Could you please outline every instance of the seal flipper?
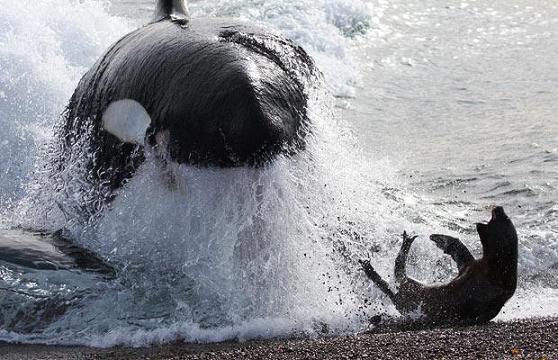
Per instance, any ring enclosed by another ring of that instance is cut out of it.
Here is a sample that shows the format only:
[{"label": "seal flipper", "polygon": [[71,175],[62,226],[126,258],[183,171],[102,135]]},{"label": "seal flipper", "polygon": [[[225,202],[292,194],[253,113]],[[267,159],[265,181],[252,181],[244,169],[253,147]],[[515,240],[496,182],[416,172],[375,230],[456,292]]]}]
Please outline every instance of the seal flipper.
[{"label": "seal flipper", "polygon": [[458,268],[459,274],[461,274],[465,267],[475,260],[474,258],[466,246],[458,239],[450,236],[438,234],[432,234],[430,238],[436,245],[439,248],[446,254],[450,255],[456,263]]},{"label": "seal flipper", "polygon": [[396,295],[390,288],[386,281],[381,278],[381,277],[375,270],[371,265],[369,260],[359,260],[363,270],[370,280],[371,280],[391,299],[394,304],[398,304],[398,300]]},{"label": "seal flipper", "polygon": [[395,264],[394,272],[396,283],[400,285],[407,283],[412,283],[418,285],[416,281],[407,277],[406,272],[406,263],[408,254],[412,244],[418,236],[409,236],[405,231],[402,235],[403,239],[403,243],[396,259]]},{"label": "seal flipper", "polygon": [[158,1],[153,20],[155,22],[170,18],[173,21],[177,22],[182,25],[186,25],[189,21],[190,17],[189,11],[185,0],[158,0]]}]

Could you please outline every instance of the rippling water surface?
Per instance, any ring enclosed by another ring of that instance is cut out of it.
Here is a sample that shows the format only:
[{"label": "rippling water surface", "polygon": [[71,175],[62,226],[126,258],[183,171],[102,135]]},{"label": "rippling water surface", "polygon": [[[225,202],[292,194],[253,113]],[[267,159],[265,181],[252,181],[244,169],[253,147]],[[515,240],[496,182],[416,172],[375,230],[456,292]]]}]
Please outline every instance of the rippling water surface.
[{"label": "rippling water surface", "polygon": [[4,232],[19,226],[52,230],[64,226],[71,228],[76,242],[117,266],[116,279],[78,271],[37,271],[0,261],[0,340],[108,346],[118,344],[142,345],[173,340],[199,341],[354,332],[365,328],[369,315],[395,313],[388,300],[357,271],[356,260],[367,255],[382,274],[390,274],[403,229],[421,234],[410,257],[412,275],[427,282],[443,282],[455,272],[450,260],[428,242],[426,235],[439,231],[459,237],[480,256],[480,246],[472,224],[488,220],[490,205],[503,205],[516,225],[520,238],[519,291],[503,310],[499,319],[558,314],[558,42],[558,6],[552,1],[484,1],[334,0],[270,1],[264,0],[194,1],[189,5],[193,16],[229,16],[275,28],[299,43],[315,58],[331,93],[312,105],[315,132],[307,152],[294,159],[281,158],[267,169],[203,170],[177,166],[178,190],[170,190],[149,160],[93,224],[78,224],[59,210],[42,175],[54,126],[81,76],[111,43],[148,20],[153,8],[152,1],[0,1],[0,174],[0,225]]}]

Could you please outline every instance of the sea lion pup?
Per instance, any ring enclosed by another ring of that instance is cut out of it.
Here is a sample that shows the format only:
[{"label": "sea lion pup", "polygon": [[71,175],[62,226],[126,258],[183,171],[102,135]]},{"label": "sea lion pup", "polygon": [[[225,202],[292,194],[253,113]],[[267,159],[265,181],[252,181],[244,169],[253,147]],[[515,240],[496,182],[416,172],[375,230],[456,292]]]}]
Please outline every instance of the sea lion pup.
[{"label": "sea lion pup", "polygon": [[433,325],[444,324],[476,324],[488,322],[496,316],[504,305],[514,294],[517,282],[518,240],[515,228],[502,207],[495,207],[492,211],[492,219],[486,224],[479,222],[476,226],[483,248],[483,258],[475,260],[467,248],[459,239],[444,235],[431,234],[430,239],[456,262],[460,274],[450,282],[440,286],[427,286],[406,276],[406,261],[411,246],[417,236],[410,237],[403,232],[403,243],[395,263],[395,278],[399,288],[397,293],[393,292],[386,283],[373,268],[368,260],[360,260],[362,267],[367,275],[393,302],[400,313],[406,315],[417,312],[421,315],[419,322]]}]

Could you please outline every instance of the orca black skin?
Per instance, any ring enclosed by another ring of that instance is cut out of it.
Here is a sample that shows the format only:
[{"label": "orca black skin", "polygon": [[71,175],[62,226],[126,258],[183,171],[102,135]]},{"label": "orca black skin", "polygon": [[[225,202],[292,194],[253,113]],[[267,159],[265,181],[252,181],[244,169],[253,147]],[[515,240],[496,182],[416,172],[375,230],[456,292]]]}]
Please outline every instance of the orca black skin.
[{"label": "orca black skin", "polygon": [[518,242],[517,234],[514,226],[501,207],[495,207],[492,212],[492,218],[487,224],[479,223],[477,227],[483,249],[483,258],[475,260],[465,245],[458,239],[444,235],[431,235],[430,239],[456,262],[459,270],[458,276],[447,284],[439,286],[427,286],[407,276],[405,269],[408,252],[416,236],[412,237],[403,234],[403,244],[395,263],[395,278],[399,287],[396,293],[391,290],[388,285],[373,268],[368,260],[360,261],[363,269],[367,275],[393,302],[399,312],[406,315],[418,311],[423,315],[418,321],[428,325],[469,324],[485,323],[497,316],[503,306],[514,294],[517,282]]},{"label": "orca black skin", "polygon": [[36,270],[79,270],[98,273],[110,278],[115,277],[115,269],[93,253],[72,243],[70,240],[63,236],[63,232],[59,231],[53,234],[16,229],[12,230],[3,230],[0,234],[0,260],[9,263]]},{"label": "orca black skin", "polygon": [[184,0],[161,0],[158,4],[153,22],[123,37],[104,54],[81,80],[70,101],[65,114],[65,124],[60,130],[63,141],[59,167],[63,168],[76,157],[73,152],[82,147],[85,138],[92,151],[87,165],[95,179],[115,190],[131,176],[144,159],[143,144],[123,141],[103,128],[102,118],[109,105],[117,101],[129,99],[140,103],[152,120],[144,138],[146,146],[162,146],[172,161],[200,166],[232,167],[265,165],[278,154],[292,154],[303,149],[309,124],[307,111],[308,91],[320,77],[314,63],[304,50],[291,41],[260,27],[243,24],[231,19],[190,19]]}]

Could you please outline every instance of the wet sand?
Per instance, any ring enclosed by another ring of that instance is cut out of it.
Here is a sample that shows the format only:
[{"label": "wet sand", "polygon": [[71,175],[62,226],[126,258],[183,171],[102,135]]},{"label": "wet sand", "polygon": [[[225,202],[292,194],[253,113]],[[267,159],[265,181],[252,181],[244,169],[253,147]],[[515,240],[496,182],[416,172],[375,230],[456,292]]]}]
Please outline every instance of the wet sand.
[{"label": "wet sand", "polygon": [[532,319],[509,322],[496,322],[481,326],[462,327],[426,330],[394,331],[386,329],[352,336],[309,339],[254,341],[242,343],[196,344],[172,344],[140,349],[124,348],[100,349],[80,347],[59,347],[36,345],[19,345],[0,343],[0,359],[4,360],[39,359],[43,360],[58,359],[227,359],[469,359],[519,359],[558,360],[558,317],[549,319]]}]

